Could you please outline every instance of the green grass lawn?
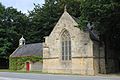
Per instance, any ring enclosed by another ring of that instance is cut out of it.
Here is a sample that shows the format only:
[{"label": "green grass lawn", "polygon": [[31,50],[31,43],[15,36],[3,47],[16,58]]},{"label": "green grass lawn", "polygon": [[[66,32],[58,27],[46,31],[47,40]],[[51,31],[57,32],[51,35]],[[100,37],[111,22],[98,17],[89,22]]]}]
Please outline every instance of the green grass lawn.
[{"label": "green grass lawn", "polygon": [[18,71],[6,69],[0,69],[0,72],[10,72],[23,73],[31,73],[44,74],[50,74],[63,75],[79,75],[77,74],[68,74],[56,73],[50,73],[39,71],[29,71],[31,72],[23,71]]},{"label": "green grass lawn", "polygon": [[7,69],[0,69],[0,72],[9,72],[11,70]]},{"label": "green grass lawn", "polygon": [[29,71],[31,72],[24,71],[18,71],[6,69],[0,69],[0,72],[12,72],[25,73],[42,73],[42,71]]}]

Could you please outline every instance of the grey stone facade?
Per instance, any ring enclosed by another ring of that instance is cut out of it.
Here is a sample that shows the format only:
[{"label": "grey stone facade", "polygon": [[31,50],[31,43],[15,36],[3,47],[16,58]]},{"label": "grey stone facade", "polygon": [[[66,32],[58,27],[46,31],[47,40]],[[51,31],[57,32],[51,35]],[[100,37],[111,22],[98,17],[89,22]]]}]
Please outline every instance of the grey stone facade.
[{"label": "grey stone facade", "polygon": [[[104,45],[102,46],[99,45],[99,41],[95,41],[90,38],[90,34],[89,32],[85,32],[76,27],[78,26],[78,24],[69,14],[66,10],[61,17],[58,22],[49,36],[45,37],[45,41],[43,51],[43,72],[54,73],[67,73],[74,74],[91,75],[95,75],[99,73],[104,73],[106,72],[105,68],[105,64]],[[70,61],[63,62],[61,59],[62,52],[61,49],[61,35],[66,29],[69,32],[71,40],[71,50],[72,60]]]}]

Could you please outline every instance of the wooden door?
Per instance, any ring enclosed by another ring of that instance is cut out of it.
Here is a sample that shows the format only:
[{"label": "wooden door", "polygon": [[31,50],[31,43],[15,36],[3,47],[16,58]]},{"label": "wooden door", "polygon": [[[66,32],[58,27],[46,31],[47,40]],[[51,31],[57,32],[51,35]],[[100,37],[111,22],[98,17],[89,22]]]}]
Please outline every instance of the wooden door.
[{"label": "wooden door", "polygon": [[26,62],[26,71],[29,72],[30,70],[30,63],[28,62]]}]

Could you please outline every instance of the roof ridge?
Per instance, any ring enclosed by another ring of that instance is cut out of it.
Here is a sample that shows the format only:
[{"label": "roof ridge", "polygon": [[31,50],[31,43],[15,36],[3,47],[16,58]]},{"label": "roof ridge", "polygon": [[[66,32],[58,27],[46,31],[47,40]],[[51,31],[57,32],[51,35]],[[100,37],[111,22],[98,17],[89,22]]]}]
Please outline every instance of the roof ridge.
[{"label": "roof ridge", "polygon": [[31,44],[27,44],[25,45],[37,44],[44,44],[42,43],[29,43]]}]

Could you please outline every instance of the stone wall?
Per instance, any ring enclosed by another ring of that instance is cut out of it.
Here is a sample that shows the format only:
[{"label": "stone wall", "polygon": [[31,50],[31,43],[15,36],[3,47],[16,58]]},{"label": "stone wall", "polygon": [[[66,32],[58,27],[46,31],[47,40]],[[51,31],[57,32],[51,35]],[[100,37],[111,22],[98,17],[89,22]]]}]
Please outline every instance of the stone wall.
[{"label": "stone wall", "polygon": [[[103,61],[99,64],[102,66],[104,65],[104,61],[102,58],[101,60],[95,59],[99,57],[97,47],[95,47],[96,49],[94,52],[93,45],[94,44],[92,40],[90,39],[89,34],[88,32],[84,32],[75,26],[79,26],[78,25],[72,17],[66,12],[64,12],[62,16],[54,28],[50,35],[45,38],[45,40],[43,52],[43,72],[56,73],[66,73],[75,74],[90,75],[94,75],[98,73],[99,72],[98,67],[99,67],[98,62]],[[61,57],[62,54],[61,49],[61,35],[64,30],[67,30],[69,32],[71,39],[71,48],[72,60],[69,62],[62,62]],[[95,53],[95,54],[92,53],[96,52]],[[96,45],[98,45],[97,43]]]},{"label": "stone wall", "polygon": [[67,74],[65,73],[70,74],[74,74],[89,75],[94,75],[93,62],[93,58],[88,58],[90,59],[84,58],[74,58],[73,57],[72,62],[64,63],[60,62],[59,59],[44,59],[44,63],[43,72],[54,73],[60,73]]},{"label": "stone wall", "polygon": [[[27,61],[28,62],[30,63],[30,71],[42,71],[43,67],[43,63],[41,62],[34,62],[34,63],[30,61]],[[26,61],[25,64],[24,67],[19,71],[26,71]]]},{"label": "stone wall", "polygon": [[100,43],[96,41],[93,41],[94,45],[93,43],[93,52],[94,60],[94,64],[95,74],[104,73],[106,73],[105,61],[105,57],[104,44],[101,46],[100,47]]},{"label": "stone wall", "polygon": [[35,62],[33,63],[32,61],[31,66],[31,71],[42,71],[43,65],[43,63],[41,62]]},{"label": "stone wall", "polygon": [[75,74],[88,75],[94,75],[93,62],[93,58],[86,58],[88,57],[84,58],[86,57],[82,57],[80,58],[73,58],[72,61],[72,73]]}]

